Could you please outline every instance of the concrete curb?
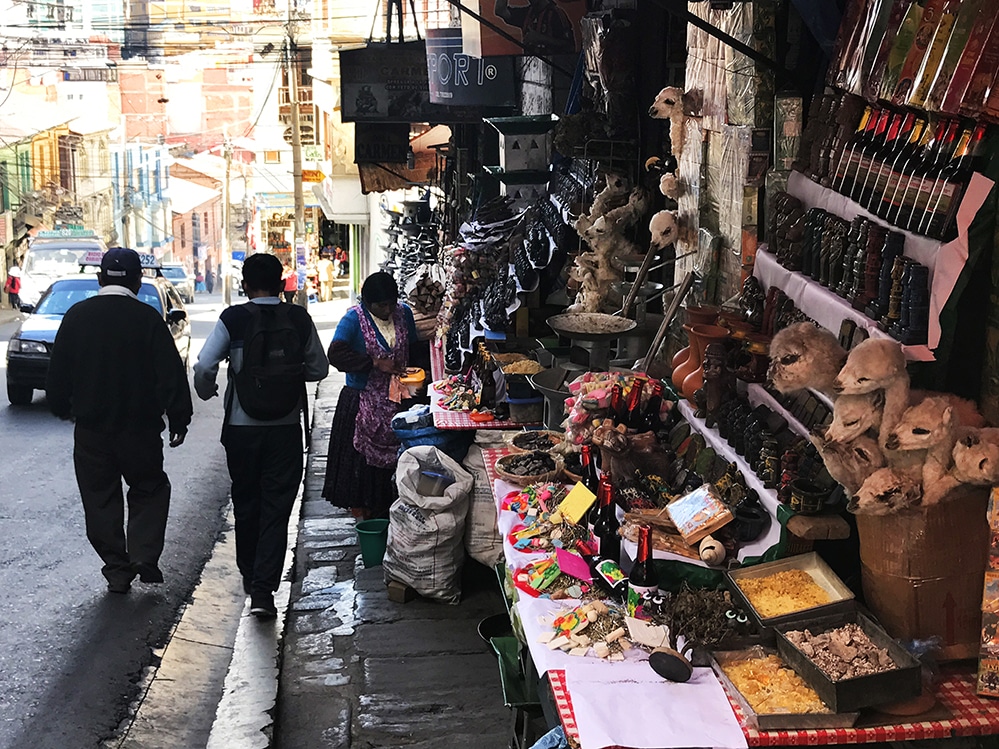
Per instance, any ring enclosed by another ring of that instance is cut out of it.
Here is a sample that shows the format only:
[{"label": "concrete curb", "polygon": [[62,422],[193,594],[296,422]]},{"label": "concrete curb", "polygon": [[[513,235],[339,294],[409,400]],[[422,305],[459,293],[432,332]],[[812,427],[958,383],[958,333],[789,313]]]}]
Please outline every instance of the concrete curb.
[{"label": "concrete curb", "polygon": [[288,542],[281,582],[274,596],[278,614],[274,621],[259,621],[249,613],[249,598],[245,599],[223,688],[222,698],[218,705],[206,749],[268,749],[273,743],[274,713],[276,707],[285,628],[289,606],[304,487],[303,481],[291,513],[288,535]]}]

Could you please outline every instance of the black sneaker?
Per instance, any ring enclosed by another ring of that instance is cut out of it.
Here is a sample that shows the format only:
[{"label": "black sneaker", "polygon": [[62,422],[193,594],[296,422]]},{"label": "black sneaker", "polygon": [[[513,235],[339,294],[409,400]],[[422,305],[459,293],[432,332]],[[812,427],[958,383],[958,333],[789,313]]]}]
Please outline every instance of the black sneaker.
[{"label": "black sneaker", "polygon": [[126,594],[129,592],[131,585],[130,581],[121,580],[115,581],[109,581],[107,587],[109,592],[117,594]]},{"label": "black sneaker", "polygon": [[251,602],[250,613],[254,616],[261,620],[272,619],[277,617],[277,611],[272,593],[268,592],[266,593],[253,593],[251,596]]},{"label": "black sneaker", "polygon": [[135,563],[134,568],[138,575],[141,582],[154,584],[163,583],[164,579],[162,572],[156,564],[142,563]]}]

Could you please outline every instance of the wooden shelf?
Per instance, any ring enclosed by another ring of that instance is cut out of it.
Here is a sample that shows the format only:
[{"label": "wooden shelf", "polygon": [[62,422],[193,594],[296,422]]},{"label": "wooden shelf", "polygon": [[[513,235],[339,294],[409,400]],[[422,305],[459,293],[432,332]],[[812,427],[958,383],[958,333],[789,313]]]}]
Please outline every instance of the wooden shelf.
[{"label": "wooden shelf", "polygon": [[[928,345],[902,346],[907,358],[914,361],[934,361],[933,349],[939,344],[941,333],[939,314],[947,302],[967,258],[967,228],[983,204],[993,182],[975,173],[963,199],[958,214],[959,238],[947,243],[902,231],[905,236],[904,254],[929,268],[931,308]],[[753,274],[764,287],[776,286],[791,298],[800,309],[824,328],[836,332],[844,319],[850,319],[869,332],[872,337],[890,338],[875,322],[851,306],[847,301],[803,274],[790,271],[780,266],[764,245],[757,253]],[[792,172],[788,181],[788,193],[799,199],[805,208],[818,207],[848,221],[859,215],[900,232],[850,199],[812,181],[799,172]]]}]

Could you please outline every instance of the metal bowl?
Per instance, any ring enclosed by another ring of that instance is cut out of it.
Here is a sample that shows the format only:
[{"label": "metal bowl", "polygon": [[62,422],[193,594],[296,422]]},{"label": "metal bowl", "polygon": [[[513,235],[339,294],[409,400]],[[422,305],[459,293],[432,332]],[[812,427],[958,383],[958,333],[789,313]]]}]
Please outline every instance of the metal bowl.
[{"label": "metal bowl", "polygon": [[589,341],[601,341],[615,339],[634,329],[637,325],[636,321],[630,319],[602,313],[564,313],[548,318],[547,323],[551,329],[561,336],[574,340]]}]

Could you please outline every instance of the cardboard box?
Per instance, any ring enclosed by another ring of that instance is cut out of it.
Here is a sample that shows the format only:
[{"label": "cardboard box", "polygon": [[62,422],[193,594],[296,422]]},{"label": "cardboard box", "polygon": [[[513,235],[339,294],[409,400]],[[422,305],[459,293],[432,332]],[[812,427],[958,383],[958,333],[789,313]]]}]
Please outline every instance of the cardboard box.
[{"label": "cardboard box", "polygon": [[550,116],[526,116],[491,118],[485,119],[498,131],[500,167],[504,172],[529,171],[546,171],[551,161],[553,130],[558,117]]},{"label": "cardboard box", "polygon": [[963,487],[940,503],[920,509],[883,516],[856,515],[859,538],[863,588],[867,604],[891,636],[905,640],[938,636],[944,644],[939,658],[946,660],[974,658],[978,656],[981,630],[981,605],[984,576],[989,554],[989,528],[987,518],[988,489],[980,487]]}]

